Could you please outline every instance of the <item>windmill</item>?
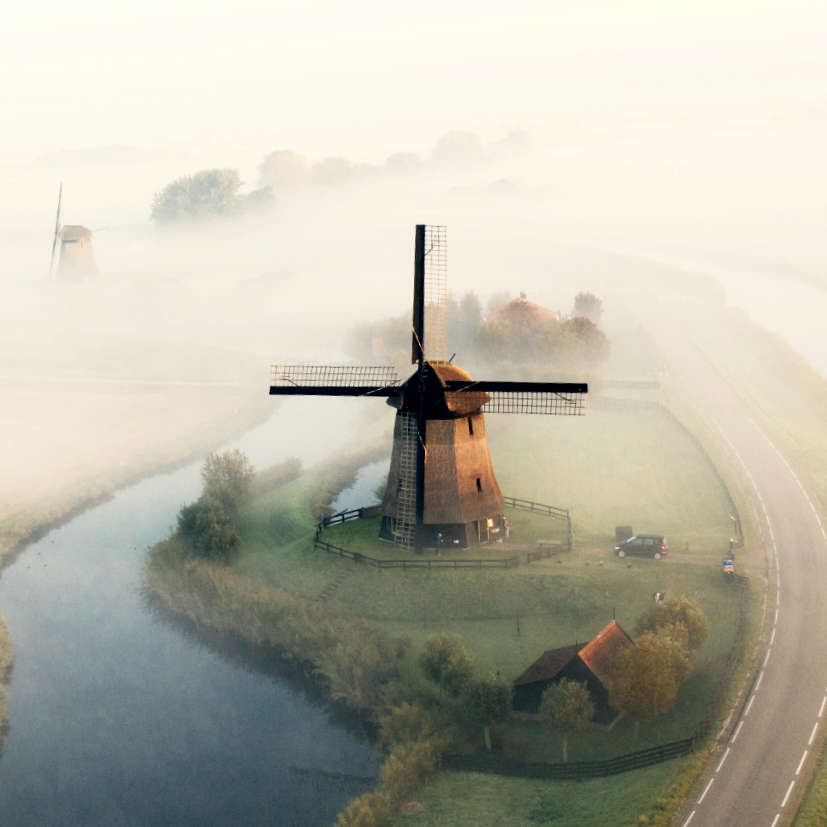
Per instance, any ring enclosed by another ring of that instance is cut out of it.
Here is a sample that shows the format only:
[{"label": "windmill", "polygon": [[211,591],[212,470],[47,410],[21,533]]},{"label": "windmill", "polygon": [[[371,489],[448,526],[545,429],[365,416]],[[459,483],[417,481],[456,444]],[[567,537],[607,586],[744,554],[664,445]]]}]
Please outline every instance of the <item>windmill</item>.
[{"label": "windmill", "polygon": [[80,278],[98,273],[94,258],[91,239],[92,231],[82,225],[61,225],[62,181],[59,190],[55,227],[52,245],[49,273],[51,277],[54,270],[55,255],[59,244],[60,253],[58,263],[58,275],[70,278]]},{"label": "windmill", "polygon": [[402,383],[391,366],[271,365],[270,395],[368,396],[383,397],[396,409],[392,455],[383,505],[380,537],[421,552],[423,547],[444,544],[468,546],[496,537],[504,526],[504,501],[493,471],[486,437],[483,413],[565,415],[582,415],[587,383],[476,381],[446,358],[447,272],[446,227],[433,225],[417,225],[415,239],[412,338],[412,361],[417,371]]}]

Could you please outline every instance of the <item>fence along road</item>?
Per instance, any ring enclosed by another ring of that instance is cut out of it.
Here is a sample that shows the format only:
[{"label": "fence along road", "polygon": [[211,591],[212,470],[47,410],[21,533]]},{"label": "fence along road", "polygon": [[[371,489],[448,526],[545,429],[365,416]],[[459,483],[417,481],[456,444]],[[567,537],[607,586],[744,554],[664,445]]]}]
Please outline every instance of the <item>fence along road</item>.
[{"label": "fence along road", "polygon": [[790,822],[813,767],[814,749],[827,724],[827,642],[823,633],[827,625],[827,535],[816,505],[786,459],[750,415],[749,409],[701,353],[665,327],[656,331],[670,366],[682,385],[697,389],[692,398],[697,408],[716,433],[745,478],[767,553],[768,589],[765,648],[755,680],[729,736],[691,799],[681,826],[779,827]]}]

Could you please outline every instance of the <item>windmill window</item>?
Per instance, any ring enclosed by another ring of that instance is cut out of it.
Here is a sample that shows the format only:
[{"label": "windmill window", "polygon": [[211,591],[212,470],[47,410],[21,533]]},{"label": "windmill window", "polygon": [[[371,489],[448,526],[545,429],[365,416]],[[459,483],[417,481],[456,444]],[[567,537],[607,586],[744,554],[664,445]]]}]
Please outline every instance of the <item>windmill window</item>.
[{"label": "windmill window", "polygon": [[482,491],[481,478],[477,477],[476,480],[476,487],[477,491],[481,493]]},{"label": "windmill window", "polygon": [[474,434],[473,423],[471,417],[468,417],[468,425],[469,435],[473,436]]}]

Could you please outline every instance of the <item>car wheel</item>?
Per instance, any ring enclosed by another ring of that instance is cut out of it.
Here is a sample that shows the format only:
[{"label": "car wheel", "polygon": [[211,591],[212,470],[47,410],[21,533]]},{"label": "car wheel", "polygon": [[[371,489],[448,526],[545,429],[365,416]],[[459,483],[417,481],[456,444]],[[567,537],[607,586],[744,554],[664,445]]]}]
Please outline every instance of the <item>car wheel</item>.
[{"label": "car wheel", "polygon": [[662,556],[660,552],[655,552],[653,556],[654,556],[654,559],[659,560],[660,560]]},{"label": "car wheel", "polygon": [[618,550],[617,552],[617,556],[621,558],[625,557],[625,553],[626,554],[624,550]]}]

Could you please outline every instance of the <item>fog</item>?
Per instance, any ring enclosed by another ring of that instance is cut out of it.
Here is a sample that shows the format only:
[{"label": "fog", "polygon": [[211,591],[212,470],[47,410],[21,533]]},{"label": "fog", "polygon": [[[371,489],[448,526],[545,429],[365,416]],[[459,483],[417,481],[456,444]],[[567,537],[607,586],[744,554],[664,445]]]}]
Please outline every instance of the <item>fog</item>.
[{"label": "fog", "polygon": [[[507,291],[567,314],[578,291],[592,291],[603,300],[605,330],[611,342],[631,327],[668,339],[679,358],[683,322],[728,304],[785,341],[827,378],[827,247],[825,243],[827,147],[827,13],[823,2],[762,0],[590,0],[574,3],[522,0],[505,5],[424,2],[408,7],[368,0],[345,4],[326,0],[150,0],[127,9],[97,0],[60,4],[51,0],[4,9],[0,41],[0,73],[5,81],[0,120],[0,418],[4,464],[0,485],[0,558],[42,526],[168,464],[198,457],[246,431],[268,459],[303,451],[306,464],[392,426],[389,409],[377,402],[297,407],[290,413],[266,396],[269,363],[353,361],[349,336],[356,324],[411,313],[414,224],[446,224],[449,287],[456,299],[473,290],[482,300]],[[111,543],[93,524],[87,539],[66,542],[77,558],[91,547],[102,566],[121,563],[135,614],[147,625],[136,587],[143,550],[134,544],[155,542],[197,485],[195,467],[150,497],[136,486],[106,519],[123,530]],[[272,183],[272,203],[232,214],[162,222],[152,219],[153,199],[173,181],[210,168],[238,170],[242,197]],[[90,228],[97,272],[75,279],[50,265],[58,192],[62,183],[61,224]],[[634,380],[665,376],[663,359],[641,336],[633,359],[616,350],[602,370],[603,379]],[[273,184],[261,164],[275,151],[301,155],[300,183]],[[38,723],[18,708],[10,717],[21,736],[5,754],[0,774]],[[48,788],[50,779],[22,762],[16,769]],[[146,663],[157,662],[152,633],[146,633]],[[279,411],[260,431],[248,429]]]}]

